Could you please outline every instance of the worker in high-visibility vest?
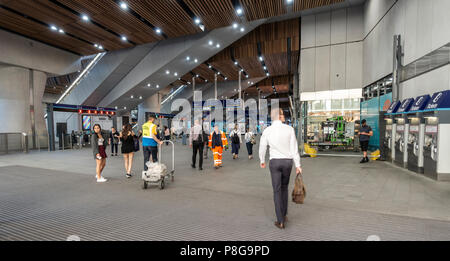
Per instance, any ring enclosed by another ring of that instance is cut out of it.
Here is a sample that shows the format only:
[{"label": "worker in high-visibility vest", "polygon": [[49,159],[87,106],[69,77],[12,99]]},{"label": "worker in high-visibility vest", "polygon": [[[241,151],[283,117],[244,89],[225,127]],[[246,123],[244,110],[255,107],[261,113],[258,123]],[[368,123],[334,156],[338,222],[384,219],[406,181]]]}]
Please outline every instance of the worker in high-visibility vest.
[{"label": "worker in high-visibility vest", "polygon": [[148,117],[148,121],[142,126],[142,131],[143,141],[142,141],[144,156],[144,170],[147,172],[148,168],[146,164],[150,159],[150,155],[152,158],[153,163],[158,161],[158,145],[162,144],[162,143],[157,137],[157,125],[154,123],[156,119],[156,117],[152,115]]},{"label": "worker in high-visibility vest", "polygon": [[216,124],[214,127],[214,131],[210,134],[209,138],[208,145],[211,149],[213,153],[214,162],[214,166],[216,169],[220,167],[222,167],[222,157],[223,149],[224,147],[228,148],[228,142],[226,137],[222,130],[221,132]]}]

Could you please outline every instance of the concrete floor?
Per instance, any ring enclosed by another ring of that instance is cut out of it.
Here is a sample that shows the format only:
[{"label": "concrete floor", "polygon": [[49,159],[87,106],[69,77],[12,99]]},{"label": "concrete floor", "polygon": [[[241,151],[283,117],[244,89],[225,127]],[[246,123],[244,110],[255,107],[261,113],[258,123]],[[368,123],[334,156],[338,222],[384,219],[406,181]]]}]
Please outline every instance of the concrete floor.
[{"label": "concrete floor", "polygon": [[[223,169],[213,170],[211,152],[202,172],[190,167],[191,153],[189,147],[176,144],[175,183],[169,183],[163,191],[155,187],[143,191],[140,175],[143,165],[142,151],[136,154],[133,179],[124,179],[123,157],[109,157],[103,175],[111,180],[101,185],[95,182],[95,163],[90,149],[8,155],[0,157],[0,240],[64,240],[71,235],[77,235],[83,240],[366,240],[369,235],[377,235],[383,240],[450,240],[450,183],[439,183],[383,162],[360,165],[358,158],[342,158],[328,157],[302,159],[304,178],[308,194],[304,205],[289,204],[289,222],[286,230],[281,231],[272,226],[275,219],[269,171],[259,169],[257,160],[247,160],[245,148],[241,149],[241,159],[231,160],[230,151],[226,152]],[[170,159],[168,146],[163,148],[163,163]]]}]

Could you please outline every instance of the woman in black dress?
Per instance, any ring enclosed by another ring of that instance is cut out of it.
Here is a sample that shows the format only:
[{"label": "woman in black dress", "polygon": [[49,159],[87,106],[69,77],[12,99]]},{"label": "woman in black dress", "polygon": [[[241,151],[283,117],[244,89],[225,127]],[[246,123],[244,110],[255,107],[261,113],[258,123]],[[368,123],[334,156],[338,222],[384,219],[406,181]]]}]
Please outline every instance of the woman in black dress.
[{"label": "woman in black dress", "polygon": [[121,151],[124,157],[126,176],[128,178],[132,177],[131,171],[133,162],[133,158],[135,149],[134,144],[134,136],[135,136],[134,132],[133,132],[130,124],[125,124],[119,137],[120,137],[121,143],[122,141]]}]

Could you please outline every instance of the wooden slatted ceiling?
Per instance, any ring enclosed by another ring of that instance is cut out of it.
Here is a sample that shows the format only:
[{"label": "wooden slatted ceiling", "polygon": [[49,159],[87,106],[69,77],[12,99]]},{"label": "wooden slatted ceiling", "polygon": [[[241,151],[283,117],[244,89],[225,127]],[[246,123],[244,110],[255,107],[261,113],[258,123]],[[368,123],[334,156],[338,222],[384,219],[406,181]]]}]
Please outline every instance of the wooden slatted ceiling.
[{"label": "wooden slatted ceiling", "polygon": [[121,35],[126,35],[128,39],[139,44],[151,42],[162,39],[154,33],[148,26],[128,12],[121,10],[115,2],[111,0],[94,1],[90,0],[57,0],[61,3],[82,14],[89,15],[90,19],[108,28],[113,28],[113,31]]},{"label": "wooden slatted ceiling", "polygon": [[[285,0],[240,0],[242,6],[246,17],[248,21],[256,20],[269,17],[278,16],[286,14],[288,9]],[[345,0],[294,0],[293,6],[292,8],[293,12],[298,12],[304,10],[332,4],[343,2]]]},{"label": "wooden slatted ceiling", "polygon": [[[62,9],[47,0],[36,0],[32,1],[26,0],[17,0],[12,2],[7,6],[13,9],[19,11],[24,14],[44,22],[48,24],[52,24],[60,28],[63,28],[65,32],[75,35],[84,39],[89,39],[94,43],[101,43],[103,47],[109,50],[114,49],[118,49],[131,46],[131,44],[120,41],[117,40],[117,36],[110,33],[90,23],[86,23],[80,20],[78,16],[64,9]],[[89,46],[89,52],[94,53],[99,51],[93,46]],[[49,28],[43,27],[42,32],[47,32]],[[49,38],[58,38],[54,36]],[[84,45],[88,45],[86,42]]]},{"label": "wooden slatted ceiling", "polygon": [[[37,40],[44,42],[48,42],[53,45],[59,46],[63,46],[67,49],[80,53],[92,53],[94,48],[94,47],[86,43],[73,38],[63,34],[59,34],[58,37],[55,37],[55,32],[51,32],[48,27],[42,25],[32,21],[23,17],[7,11],[3,9],[0,9],[0,27],[8,28],[8,29],[30,37]],[[52,39],[50,43],[48,39]]]},{"label": "wooden slatted ceiling", "polygon": [[215,28],[224,27],[229,25],[239,20],[234,9],[231,1],[229,0],[224,1],[204,0],[184,0],[184,1],[197,17],[200,17],[207,30],[211,30]]},{"label": "wooden slatted ceiling", "polygon": [[164,33],[170,37],[177,37],[201,32],[200,28],[194,25],[193,21],[175,0],[131,0],[126,1],[133,10],[155,26],[160,28]]}]

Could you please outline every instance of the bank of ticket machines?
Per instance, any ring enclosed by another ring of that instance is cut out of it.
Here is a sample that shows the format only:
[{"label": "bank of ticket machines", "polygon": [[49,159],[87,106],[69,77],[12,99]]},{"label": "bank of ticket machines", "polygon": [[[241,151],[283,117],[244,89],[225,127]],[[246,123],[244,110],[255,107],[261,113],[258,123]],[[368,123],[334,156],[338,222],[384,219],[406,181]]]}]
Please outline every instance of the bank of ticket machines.
[{"label": "bank of ticket machines", "polygon": [[450,90],[436,93],[432,96],[426,95],[392,103],[384,118],[386,126],[383,148],[386,154],[386,160],[392,161],[395,164],[439,181],[450,181]]}]

